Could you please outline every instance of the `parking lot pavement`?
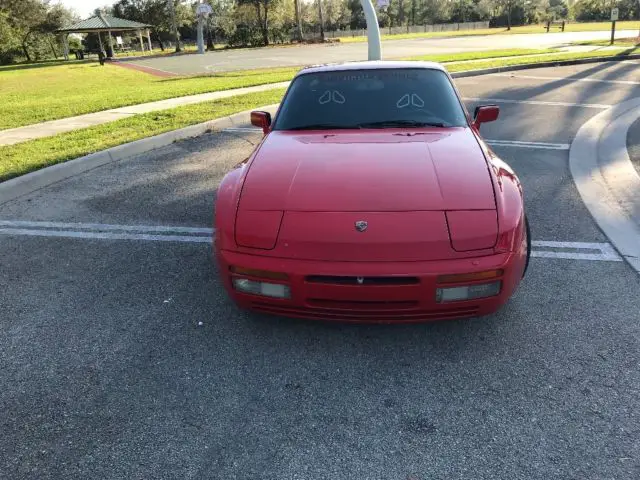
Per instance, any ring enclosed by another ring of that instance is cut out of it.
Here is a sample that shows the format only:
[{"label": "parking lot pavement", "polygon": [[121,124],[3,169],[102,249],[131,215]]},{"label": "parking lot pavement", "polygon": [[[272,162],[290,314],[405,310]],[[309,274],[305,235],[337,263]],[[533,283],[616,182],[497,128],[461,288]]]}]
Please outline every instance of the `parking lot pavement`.
[{"label": "parking lot pavement", "polygon": [[[190,74],[204,74],[234,70],[307,65],[311,63],[327,63],[363,60],[367,59],[367,42],[320,45],[287,46],[264,48],[238,49],[221,50],[199,55],[162,56],[125,62],[129,64],[181,75]],[[443,54],[470,51],[517,48],[549,48],[568,45],[572,42],[610,38],[610,33],[605,31],[585,32],[543,33],[538,34],[490,35],[483,36],[461,37],[423,38],[399,40],[387,40],[382,43],[383,57],[387,59],[434,54]],[[626,38],[635,36],[637,32],[628,30],[618,30],[615,38]]]},{"label": "parking lot pavement", "polygon": [[[594,255],[594,245],[609,245],[580,200],[568,170],[568,151],[556,142],[569,141],[581,121],[600,109],[560,105],[547,112],[542,106],[516,102],[503,109],[501,120],[483,130],[487,138],[499,138],[493,149],[512,165],[522,180],[537,253],[520,290],[499,314],[484,318],[409,326],[356,326],[248,315],[231,304],[222,290],[207,239],[216,187],[225,171],[249,153],[260,134],[243,130],[213,133],[91,171],[0,207],[0,471],[7,478],[73,478],[414,479],[637,479],[640,471],[640,422],[637,411],[640,394],[640,278],[616,255]],[[596,82],[561,83],[536,80],[514,93],[511,78],[487,77],[459,85],[464,97],[504,97],[508,92],[524,100],[554,93],[571,101],[586,87],[603,103],[615,103],[640,91]],[[615,78],[628,78],[632,73],[620,71]],[[553,68],[555,77],[567,71]]]}]

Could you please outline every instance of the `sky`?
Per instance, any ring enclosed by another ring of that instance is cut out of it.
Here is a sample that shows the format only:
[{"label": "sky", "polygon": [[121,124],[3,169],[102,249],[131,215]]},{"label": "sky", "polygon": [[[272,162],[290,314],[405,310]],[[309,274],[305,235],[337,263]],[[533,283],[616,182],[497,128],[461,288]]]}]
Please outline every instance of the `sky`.
[{"label": "sky", "polygon": [[95,8],[103,7],[103,6],[111,4],[112,2],[108,0],[58,0],[58,2],[51,2],[54,3],[61,3],[65,6],[74,9],[83,19],[91,16]]}]

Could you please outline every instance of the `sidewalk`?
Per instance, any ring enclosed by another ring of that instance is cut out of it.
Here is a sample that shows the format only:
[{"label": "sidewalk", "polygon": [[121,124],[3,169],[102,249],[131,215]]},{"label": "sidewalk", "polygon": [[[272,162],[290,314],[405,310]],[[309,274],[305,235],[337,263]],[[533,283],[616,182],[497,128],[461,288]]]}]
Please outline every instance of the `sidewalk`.
[{"label": "sidewalk", "polygon": [[207,93],[180,97],[147,103],[118,108],[72,117],[56,120],[5,130],[0,130],[0,146],[4,146],[55,135],[61,133],[114,121],[134,115],[173,108],[181,106],[225,98],[245,94],[259,92],[288,86],[289,82],[276,83]]}]

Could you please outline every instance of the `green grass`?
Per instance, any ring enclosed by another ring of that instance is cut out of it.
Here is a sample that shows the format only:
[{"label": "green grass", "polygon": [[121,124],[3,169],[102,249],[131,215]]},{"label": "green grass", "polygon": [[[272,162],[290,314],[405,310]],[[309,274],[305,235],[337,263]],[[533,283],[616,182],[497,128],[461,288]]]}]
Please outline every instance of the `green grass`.
[{"label": "green grass", "polygon": [[[161,78],[109,64],[102,66],[95,62],[83,61],[74,61],[70,63],[52,63],[28,64],[0,67],[0,130],[114,108],[176,97],[290,80],[300,67],[291,67],[225,72],[212,76],[201,76],[177,78]],[[422,59],[440,62],[470,60],[474,59],[542,53],[548,50],[511,49],[414,57],[414,60]]]},{"label": "green grass", "polygon": [[[546,28],[542,25],[526,25],[528,26],[514,27],[509,31],[505,28],[495,28],[457,31],[409,33],[392,35],[385,34],[382,28],[381,35],[382,40],[393,40],[440,37],[465,36],[490,35],[499,34],[519,34],[546,33]],[[565,32],[592,31],[609,31],[611,27],[611,22],[595,22],[593,23],[569,23],[565,25]],[[640,21],[624,21],[615,23],[617,30],[638,30],[640,27]],[[366,41],[366,36],[360,36],[354,37],[349,36],[345,37],[340,37],[340,43],[362,42]],[[550,32],[561,32],[556,28],[552,28]]]},{"label": "green grass", "polygon": [[469,52],[464,52],[452,54],[439,54],[415,56],[405,58],[405,60],[424,61],[430,61],[444,63],[464,61],[486,59],[502,57],[512,57],[526,55],[530,55],[552,53],[558,51],[554,49],[501,49],[496,50]]},{"label": "green grass", "polygon": [[177,78],[162,78],[118,66],[85,61],[69,63],[7,66],[0,68],[0,130],[114,108],[182,96],[278,82],[290,79],[299,68],[280,68],[223,73],[212,76]]},{"label": "green grass", "polygon": [[[613,47],[632,47],[640,45],[640,36],[635,38],[630,38],[616,39]],[[590,46],[611,46],[609,40],[593,40],[591,41],[586,41],[574,42],[573,45]]]},{"label": "green grass", "polygon": [[556,61],[579,59],[599,57],[608,57],[620,55],[640,54],[640,46],[639,48],[608,50],[602,51],[580,52],[572,52],[535,56],[529,56],[521,59],[516,57],[516,58],[497,59],[470,63],[466,62],[450,63],[446,64],[446,67],[449,72],[455,72],[497,67],[524,64],[533,64]]},{"label": "green grass", "polygon": [[53,136],[8,146],[0,147],[0,182],[42,168],[112,147],[162,133],[266,105],[278,103],[284,93],[284,89],[274,89],[262,92],[242,95],[219,100],[180,107],[173,109],[139,115],[97,126],[77,130]]}]

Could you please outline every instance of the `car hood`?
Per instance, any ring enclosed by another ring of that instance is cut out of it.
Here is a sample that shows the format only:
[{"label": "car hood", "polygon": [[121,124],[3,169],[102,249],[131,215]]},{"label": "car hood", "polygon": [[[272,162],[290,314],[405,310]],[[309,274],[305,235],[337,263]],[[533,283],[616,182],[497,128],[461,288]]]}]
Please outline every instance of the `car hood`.
[{"label": "car hood", "polygon": [[495,198],[489,170],[482,151],[472,131],[468,127],[424,130],[362,130],[351,132],[271,132],[264,140],[251,164],[243,186],[239,209],[244,211],[357,212],[476,210],[495,209]]}]

